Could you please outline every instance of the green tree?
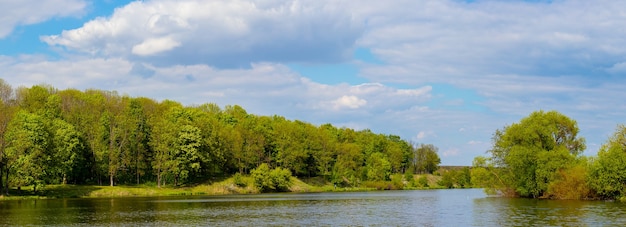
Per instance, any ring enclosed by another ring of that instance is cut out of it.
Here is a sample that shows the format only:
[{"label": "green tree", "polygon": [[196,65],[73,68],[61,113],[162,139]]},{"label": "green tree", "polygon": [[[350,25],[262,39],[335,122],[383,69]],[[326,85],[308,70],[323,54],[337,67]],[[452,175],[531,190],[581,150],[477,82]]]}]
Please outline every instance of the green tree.
[{"label": "green tree", "polygon": [[361,178],[361,173],[364,161],[364,158],[360,148],[357,144],[353,143],[343,143],[338,145],[337,154],[337,159],[334,166],[333,173],[333,183],[345,185],[355,186],[359,185]]},{"label": "green tree", "polygon": [[614,199],[626,197],[626,126],[622,125],[619,125],[616,131],[600,149],[598,153],[598,157],[592,163],[589,173],[589,183],[592,189],[596,191],[598,195],[605,198]]},{"label": "green tree", "polygon": [[49,149],[50,141],[50,136],[45,126],[43,118],[38,115],[21,110],[11,122],[5,135],[7,143],[6,151],[6,164],[10,171],[14,176],[13,181],[16,186],[34,185],[34,191],[36,191],[38,185],[43,185],[46,179],[49,175],[48,162],[50,159]]},{"label": "green tree", "polygon": [[439,148],[431,144],[422,144],[414,148],[414,165],[415,170],[419,173],[429,173],[431,174],[438,169],[439,165],[441,161],[437,153]]},{"label": "green tree", "polygon": [[[5,134],[8,128],[10,122],[13,116],[17,109],[14,100],[13,91],[12,87],[0,78],[0,194],[4,191],[8,194],[8,172],[6,166],[5,149],[6,145]],[[6,173],[6,177],[3,182],[3,177]],[[6,182],[6,192],[5,189],[5,184]]]},{"label": "green tree", "polygon": [[536,111],[520,121],[495,132],[493,140],[493,147],[489,152],[491,156],[490,160],[495,166],[504,170],[500,176],[505,186],[523,197],[541,197],[548,188],[548,185],[557,177],[556,171],[567,167],[567,163],[574,160],[585,148],[584,139],[578,136],[578,127],[575,121],[555,111],[546,112],[542,111]]},{"label": "green tree", "polygon": [[367,176],[368,180],[375,181],[385,181],[390,180],[391,172],[391,165],[385,156],[385,155],[379,152],[376,152],[371,154],[367,160]]},{"label": "green tree", "polygon": [[84,164],[84,158],[83,153],[84,145],[82,140],[80,139],[81,135],[72,125],[60,119],[54,119],[52,125],[51,132],[53,137],[52,142],[52,147],[53,149],[51,157],[52,157],[51,161],[54,162],[48,167],[52,170],[52,173],[56,174],[58,178],[61,178],[61,182],[65,184],[69,175],[74,171],[77,164]]},{"label": "green tree", "polygon": [[191,125],[183,125],[179,130],[177,139],[171,163],[172,170],[175,175],[175,185],[176,187],[181,180],[183,182],[189,178],[190,174],[196,173],[200,170],[202,158],[200,148],[202,144],[201,132],[199,128]]},{"label": "green tree", "polygon": [[152,130],[150,142],[150,145],[154,151],[154,155],[152,161],[152,167],[155,172],[157,179],[157,186],[160,188],[163,183],[163,175],[170,171],[169,161],[172,155],[176,140],[176,133],[175,135],[176,126],[174,123],[163,117],[155,117],[154,121],[152,125]]}]

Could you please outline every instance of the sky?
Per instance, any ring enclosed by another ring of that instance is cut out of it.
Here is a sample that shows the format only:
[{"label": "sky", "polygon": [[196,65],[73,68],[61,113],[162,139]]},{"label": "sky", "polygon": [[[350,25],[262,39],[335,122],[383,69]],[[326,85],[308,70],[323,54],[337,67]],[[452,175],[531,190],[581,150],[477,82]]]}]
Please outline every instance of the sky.
[{"label": "sky", "polygon": [[556,110],[577,121],[587,145],[584,155],[592,156],[615,130],[617,125],[626,123],[626,2],[610,0],[497,1],[493,0],[314,0],[156,0],[134,1],[102,0],[0,0],[0,77],[14,87],[47,84],[59,89],[71,88],[112,90],[135,97],[144,96],[158,100],[175,100],[187,105],[215,103],[221,106],[238,105],[255,115],[279,115],[316,124],[330,123],[336,126],[396,135],[413,142],[433,144],[438,147],[442,165],[470,165],[475,156],[486,155],[494,132],[539,110]]}]

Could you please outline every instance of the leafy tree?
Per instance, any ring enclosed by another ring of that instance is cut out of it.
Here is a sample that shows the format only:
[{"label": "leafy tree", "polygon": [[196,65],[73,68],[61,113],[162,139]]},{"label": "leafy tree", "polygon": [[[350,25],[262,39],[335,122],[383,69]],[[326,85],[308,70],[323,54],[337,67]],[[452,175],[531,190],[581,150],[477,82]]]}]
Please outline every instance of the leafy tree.
[{"label": "leafy tree", "polygon": [[390,180],[391,170],[391,164],[383,154],[379,152],[376,152],[371,154],[367,161],[367,176],[368,180],[375,181],[385,181]]},{"label": "leafy tree", "polygon": [[415,170],[419,173],[429,173],[431,174],[438,169],[438,167],[441,161],[437,153],[439,148],[431,144],[422,144],[418,147],[414,148],[414,160]]},{"label": "leafy tree", "polygon": [[521,197],[541,197],[547,189],[549,184],[557,177],[557,170],[567,167],[567,163],[573,161],[581,151],[585,149],[584,139],[577,136],[579,130],[576,122],[555,111],[546,112],[537,110],[519,122],[496,131],[493,138],[494,142],[493,147],[489,152],[492,156],[490,160],[495,166],[504,170],[501,176],[505,187],[513,190]]},{"label": "leafy tree", "polygon": [[36,185],[43,185],[49,173],[47,162],[50,158],[49,150],[50,141],[50,137],[44,123],[43,118],[38,115],[21,110],[11,122],[5,135],[7,143],[5,158],[7,167],[14,175],[13,181],[16,186],[24,186],[34,184],[36,189]]},{"label": "leafy tree", "polygon": [[82,140],[80,139],[81,135],[72,125],[60,119],[55,119],[53,122],[51,132],[53,137],[52,142],[53,151],[51,155],[54,162],[50,164],[49,168],[55,171],[51,172],[60,175],[62,184],[65,184],[69,175],[74,171],[77,164],[84,164],[84,158],[83,153],[84,145]]},{"label": "leafy tree", "polygon": [[201,155],[199,150],[202,145],[201,131],[197,127],[189,125],[183,125],[178,133],[178,137],[176,142],[176,146],[171,161],[172,170],[175,175],[175,185],[178,185],[179,180],[184,182],[190,175],[190,174],[198,172],[201,166]]},{"label": "leafy tree", "polygon": [[451,170],[446,170],[440,175],[442,176],[441,179],[436,183],[446,188],[454,188],[455,186],[456,181],[455,177],[455,171]]},{"label": "leafy tree", "polygon": [[163,180],[163,174],[168,172],[170,168],[168,161],[171,159],[171,154],[175,145],[176,139],[175,135],[176,125],[172,122],[167,119],[163,118],[155,118],[152,126],[152,130],[150,142],[150,145],[154,151],[154,156],[152,160],[152,167],[155,172],[157,179],[157,186],[161,187]]},{"label": "leafy tree", "polygon": [[[5,134],[12,118],[17,108],[14,104],[13,95],[13,91],[12,87],[8,84],[4,82],[4,80],[0,78],[0,194],[5,187],[4,181],[7,183],[5,192],[8,193],[8,172],[6,166],[5,149],[6,145]],[[6,177],[3,182],[3,177],[6,173]]]},{"label": "leafy tree", "polygon": [[467,188],[472,187],[471,176],[471,172],[469,167],[464,167],[460,170],[458,170],[457,169],[455,178],[457,181],[458,186],[462,188]]},{"label": "leafy tree", "polygon": [[330,179],[334,163],[336,159],[336,150],[338,142],[337,140],[338,130],[330,124],[326,124],[319,127],[317,135],[319,135],[319,144],[320,148],[314,151],[313,157],[314,157],[317,167],[318,172],[323,176],[324,176],[328,179]]},{"label": "leafy tree", "polygon": [[143,98],[139,98],[137,99],[131,99],[127,106],[124,108],[122,121],[124,134],[126,136],[128,141],[124,148],[126,150],[128,155],[124,158],[123,165],[127,167],[134,172],[136,183],[139,184],[141,176],[145,175],[149,169],[148,163],[150,148],[148,143],[150,136],[150,127],[148,124],[148,117],[143,106],[154,105],[154,101]]},{"label": "leafy tree", "polygon": [[510,191],[505,184],[501,176],[504,172],[502,168],[496,168],[490,158],[481,156],[479,156],[474,158],[471,171],[470,172],[471,177],[471,181],[474,187],[485,188],[488,194],[495,194],[498,192],[502,192],[506,195],[509,195],[508,191]]},{"label": "leafy tree", "polygon": [[361,176],[362,166],[364,162],[364,158],[360,148],[357,144],[351,143],[344,143],[339,145],[337,152],[337,159],[334,166],[333,175],[333,183],[340,184],[345,184],[355,186],[359,184],[361,179],[360,176]]},{"label": "leafy tree", "polygon": [[598,156],[592,163],[589,173],[589,181],[591,188],[595,190],[601,197],[613,199],[626,197],[626,126],[622,125],[619,125],[616,131],[600,149]]}]

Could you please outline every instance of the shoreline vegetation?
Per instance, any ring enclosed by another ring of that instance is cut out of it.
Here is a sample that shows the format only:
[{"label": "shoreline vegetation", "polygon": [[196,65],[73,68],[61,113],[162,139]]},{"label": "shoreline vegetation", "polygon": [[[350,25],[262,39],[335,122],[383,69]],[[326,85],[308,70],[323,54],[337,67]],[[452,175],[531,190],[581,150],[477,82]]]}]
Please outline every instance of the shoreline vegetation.
[{"label": "shoreline vegetation", "polygon": [[[0,79],[0,193],[6,196],[29,190],[32,196],[62,194],[66,191],[76,191],[82,196],[138,194],[205,193],[222,190],[237,192],[241,188],[254,186],[259,192],[275,192],[313,190],[329,190],[327,186],[306,186],[293,179],[319,179],[338,188],[388,188],[388,184],[376,182],[394,181],[394,185],[401,184],[403,177],[415,174],[432,174],[439,168],[440,160],[437,147],[431,144],[415,144],[396,135],[376,133],[368,129],[357,130],[345,127],[337,127],[329,123],[317,125],[276,115],[262,116],[248,113],[243,107],[237,105],[221,107],[213,103],[186,106],[173,100],[158,101],[145,97],[132,97],[112,91],[89,89],[83,91],[72,89],[60,90],[48,85],[14,88]],[[232,177],[237,187],[211,186],[222,176]],[[109,188],[88,185],[109,185]],[[241,189],[246,193],[255,191],[249,189]],[[72,187],[58,185],[86,185]],[[245,182],[250,176],[254,182]]]},{"label": "shoreline vegetation", "polygon": [[[227,178],[215,181],[211,183],[206,183],[190,186],[169,186],[157,187],[155,183],[150,183],[139,185],[100,186],[94,185],[47,185],[39,190],[35,193],[32,186],[21,188],[19,192],[16,188],[12,188],[9,196],[5,195],[0,195],[0,201],[5,200],[57,199],[70,198],[113,198],[138,197],[194,196],[201,195],[211,196],[226,195],[239,195],[269,193],[263,192],[254,184],[252,176],[242,176],[243,185],[237,185],[235,175]],[[422,178],[426,179],[427,184],[432,186],[412,185],[406,181],[402,182],[402,185],[397,185],[397,182],[390,181],[370,182],[363,182],[363,186],[353,187],[337,187],[330,182],[319,177],[298,179],[300,178],[291,177],[291,186],[284,192],[295,193],[342,192],[370,191],[391,190],[422,190],[449,189],[447,187],[440,185],[442,177],[432,174],[414,175],[414,180],[418,180]]]},{"label": "shoreline vegetation", "polygon": [[[615,133],[600,148],[596,158],[581,155],[586,149],[585,139],[579,135],[579,129],[576,121],[556,111],[536,111],[519,121],[494,132],[491,147],[484,156],[475,157],[471,167],[441,168],[437,146],[430,144],[415,144],[396,135],[375,133],[368,129],[359,130],[327,124],[317,125],[276,115],[270,116],[255,115],[236,105],[222,108],[213,103],[187,106],[172,100],[156,101],[150,98],[119,95],[114,91],[65,89],[59,90],[47,85],[13,88],[0,79],[0,192],[2,200],[19,191],[30,192],[33,197],[40,195],[49,197],[190,194],[287,192],[421,188],[487,188],[487,192],[507,197],[540,198],[544,199],[613,200],[626,201],[626,126],[618,125]],[[418,177],[414,174],[428,174],[437,178]],[[228,176],[221,180],[214,180],[221,176]]]}]

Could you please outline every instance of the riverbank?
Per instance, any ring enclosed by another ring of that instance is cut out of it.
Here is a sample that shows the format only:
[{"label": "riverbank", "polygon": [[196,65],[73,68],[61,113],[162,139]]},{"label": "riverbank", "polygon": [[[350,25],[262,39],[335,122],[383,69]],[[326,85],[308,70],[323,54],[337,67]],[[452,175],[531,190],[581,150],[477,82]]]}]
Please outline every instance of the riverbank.
[{"label": "riverbank", "polygon": [[[19,191],[14,188],[10,191],[10,195],[0,195],[0,200],[43,199],[66,198],[108,198],[131,197],[170,196],[193,195],[217,195],[240,194],[256,194],[261,193],[253,184],[252,178],[245,176],[236,183],[233,177],[210,183],[189,186],[177,187],[167,185],[159,188],[152,184],[136,185],[131,186],[127,185],[109,186],[81,185],[47,185],[34,194],[32,187],[24,187]],[[428,174],[420,176],[416,174],[416,178],[423,177],[427,177],[429,187],[414,187],[404,186],[400,188],[391,181],[375,182],[364,182],[358,187],[338,187],[331,183],[320,178],[310,178],[300,179],[292,176],[292,185],[289,189],[290,192],[302,193],[309,192],[334,192],[357,191],[390,190],[400,190],[404,189],[417,190],[437,189],[444,188],[436,184],[442,177]]]}]

